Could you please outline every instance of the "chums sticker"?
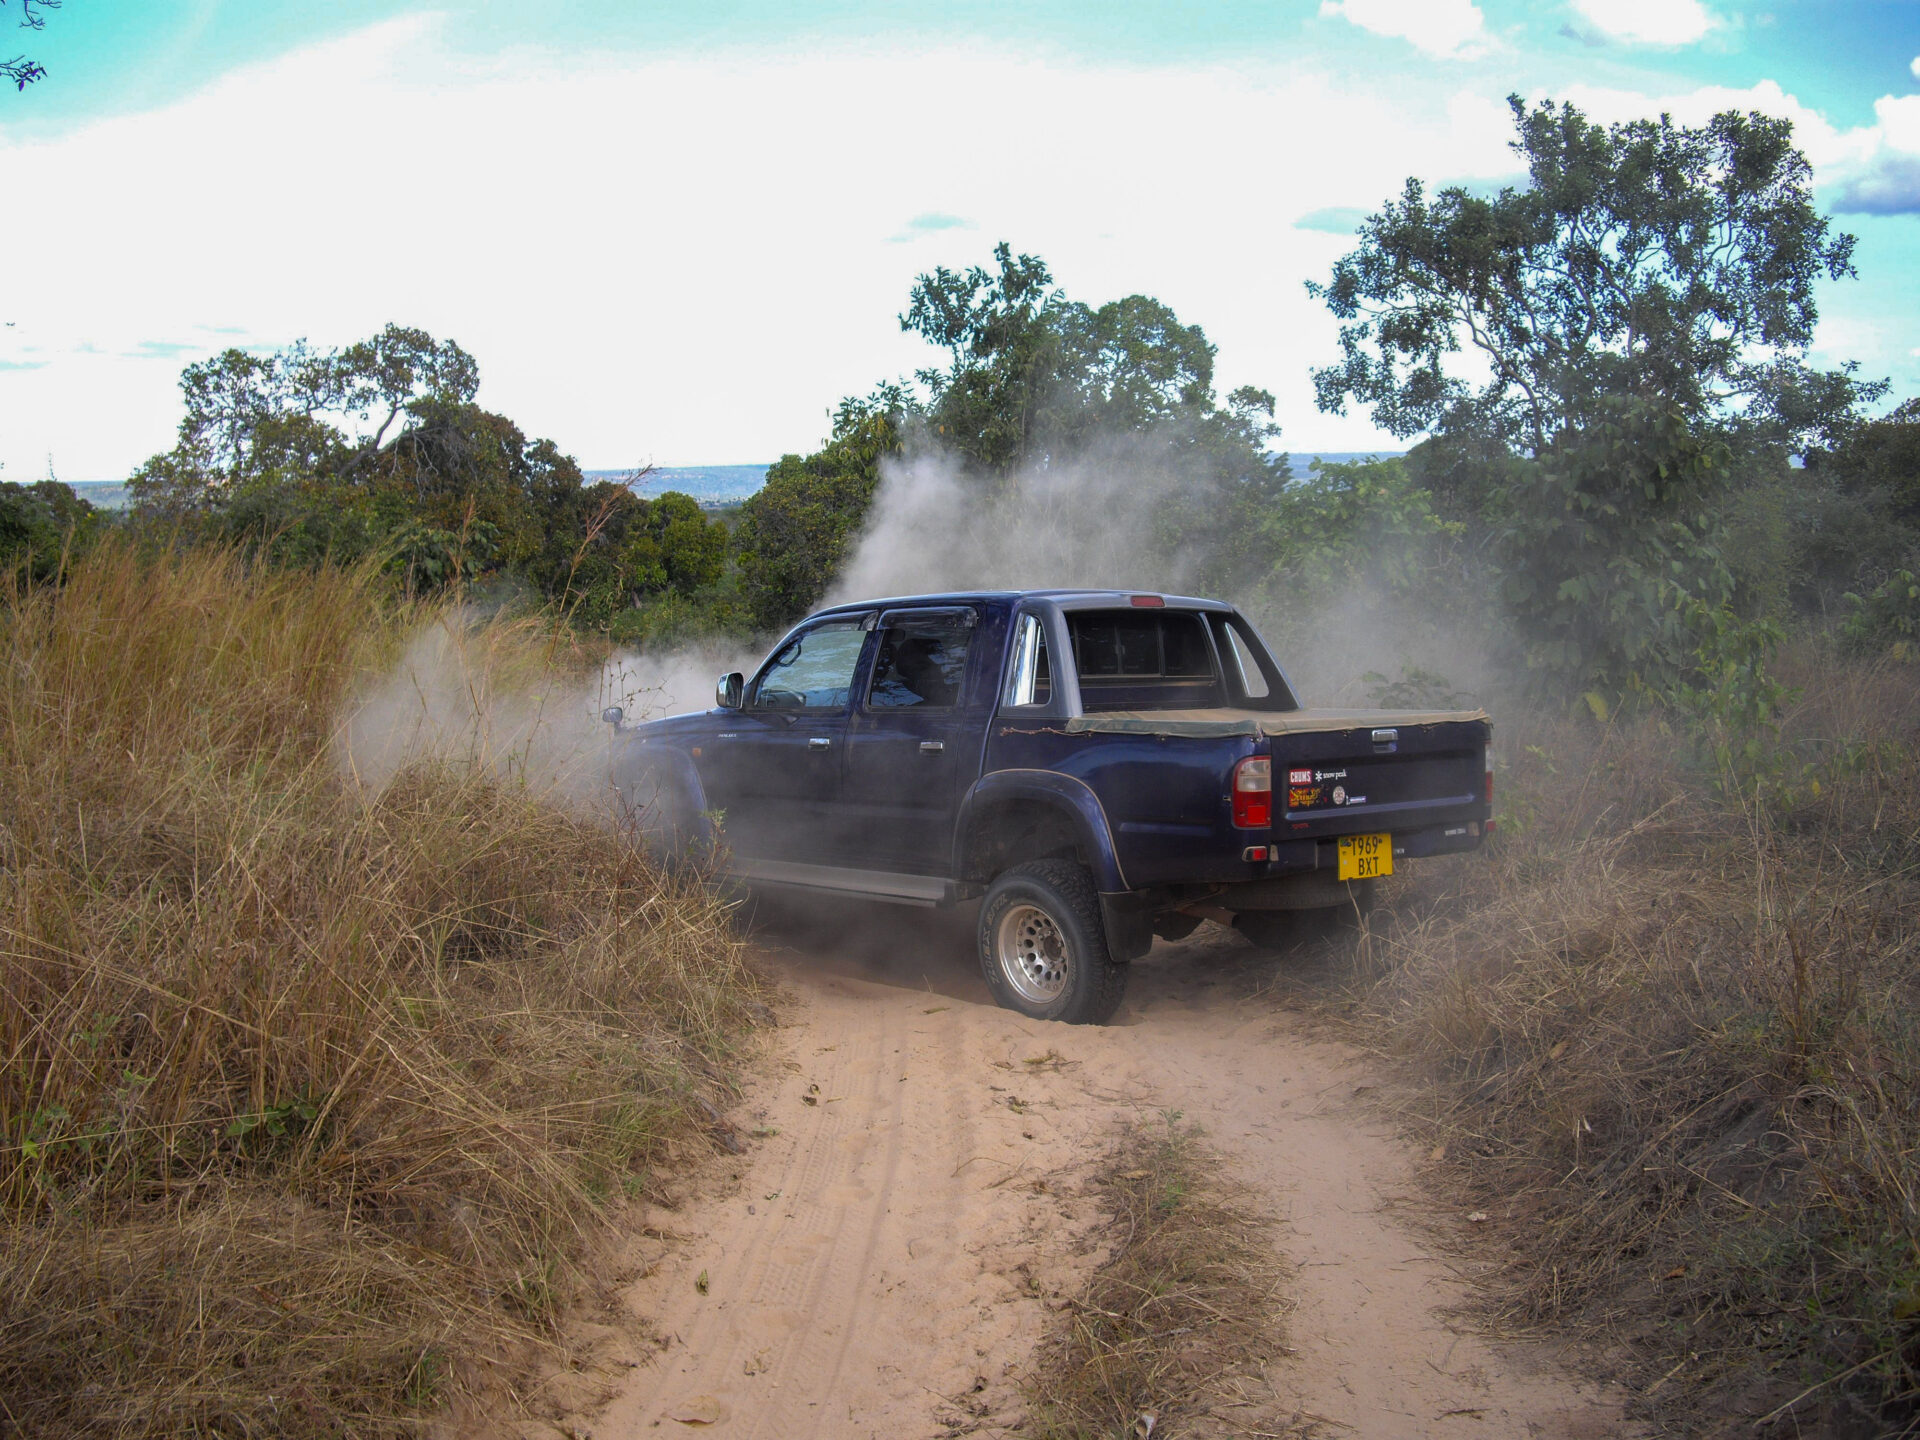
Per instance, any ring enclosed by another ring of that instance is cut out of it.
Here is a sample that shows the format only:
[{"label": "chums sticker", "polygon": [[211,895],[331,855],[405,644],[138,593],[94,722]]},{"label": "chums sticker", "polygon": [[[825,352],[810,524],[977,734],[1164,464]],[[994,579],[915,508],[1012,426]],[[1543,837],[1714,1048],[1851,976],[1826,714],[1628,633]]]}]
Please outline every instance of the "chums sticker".
[{"label": "chums sticker", "polygon": [[1314,780],[1314,773],[1309,769],[1294,769],[1289,771],[1289,784],[1295,786],[1312,784]]}]

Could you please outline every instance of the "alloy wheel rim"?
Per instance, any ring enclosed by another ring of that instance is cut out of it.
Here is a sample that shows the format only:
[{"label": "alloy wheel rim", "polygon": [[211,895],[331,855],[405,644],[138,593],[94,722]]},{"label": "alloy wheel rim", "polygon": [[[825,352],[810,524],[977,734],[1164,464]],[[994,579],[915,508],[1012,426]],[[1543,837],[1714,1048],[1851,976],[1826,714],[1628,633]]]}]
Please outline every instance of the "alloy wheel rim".
[{"label": "alloy wheel rim", "polygon": [[1003,977],[1020,998],[1032,1004],[1047,1005],[1058,999],[1066,987],[1069,959],[1065,937],[1052,917],[1036,906],[1023,904],[1012,906],[998,922],[996,938],[997,958]]}]

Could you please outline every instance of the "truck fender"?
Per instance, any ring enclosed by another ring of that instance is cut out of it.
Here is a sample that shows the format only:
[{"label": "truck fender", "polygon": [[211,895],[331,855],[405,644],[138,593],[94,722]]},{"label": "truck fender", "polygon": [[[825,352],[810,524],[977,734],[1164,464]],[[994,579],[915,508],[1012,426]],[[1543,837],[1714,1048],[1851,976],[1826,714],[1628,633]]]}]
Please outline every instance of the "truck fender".
[{"label": "truck fender", "polygon": [[635,816],[658,804],[661,796],[670,797],[669,803],[685,805],[684,820],[694,833],[687,838],[698,840],[710,839],[712,827],[703,785],[689,754],[680,748],[655,744],[628,744],[614,759],[611,779],[623,805]]},{"label": "truck fender", "polygon": [[989,849],[980,843],[990,833],[979,823],[996,810],[1035,806],[1064,823],[1092,874],[1098,892],[1120,893],[1128,890],[1104,808],[1092,789],[1076,778],[1047,770],[999,770],[984,776],[972,786],[960,805],[954,840],[955,874],[966,880],[985,882],[999,869]]}]

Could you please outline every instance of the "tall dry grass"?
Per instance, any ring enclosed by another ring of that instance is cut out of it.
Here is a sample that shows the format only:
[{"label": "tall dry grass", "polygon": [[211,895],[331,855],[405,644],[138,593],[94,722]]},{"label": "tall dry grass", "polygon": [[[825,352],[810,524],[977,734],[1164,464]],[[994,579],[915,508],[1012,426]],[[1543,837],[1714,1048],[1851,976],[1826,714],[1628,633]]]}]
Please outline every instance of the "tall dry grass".
[{"label": "tall dry grass", "polygon": [[751,1024],[755,987],[721,905],[698,883],[663,875],[587,815],[468,763],[415,761],[377,792],[345,778],[331,747],[350,693],[392,659],[425,615],[386,603],[362,575],[272,572],[210,550],[152,560],[110,544],[79,563],[60,586],[0,595],[0,1409],[0,1435],[379,1435],[414,1429],[442,1398],[523,1352],[575,1286],[578,1260],[606,1199],[658,1185],[671,1148],[696,1130]]},{"label": "tall dry grass", "polygon": [[1433,1085],[1415,1109],[1431,1127],[1434,1152],[1505,1250],[1504,1316],[1515,1324],[1568,1324],[1602,1342],[1648,1405],[1691,1433],[1903,1433],[1920,1395],[1920,673],[1849,664],[1809,644],[1787,657],[1786,674],[1803,692],[1782,726],[1778,788],[1760,796],[1715,784],[1682,730],[1654,719],[1608,729],[1535,717],[1502,717],[1504,837],[1488,852],[1401,890],[1364,939],[1352,1012],[1375,1041],[1415,1060]]}]

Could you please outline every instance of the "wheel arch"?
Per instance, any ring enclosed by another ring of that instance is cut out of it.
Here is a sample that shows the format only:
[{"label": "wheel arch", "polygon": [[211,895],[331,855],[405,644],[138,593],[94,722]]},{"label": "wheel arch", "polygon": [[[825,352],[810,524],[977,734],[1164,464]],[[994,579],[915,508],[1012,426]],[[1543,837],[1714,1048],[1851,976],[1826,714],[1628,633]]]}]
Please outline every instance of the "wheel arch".
[{"label": "wheel arch", "polygon": [[612,783],[630,814],[637,814],[653,801],[654,796],[670,788],[683,798],[688,807],[688,816],[699,836],[705,838],[711,830],[706,794],[696,767],[687,751],[676,747],[656,744],[633,744],[617,757],[612,768]]},{"label": "wheel arch", "polygon": [[1087,867],[1099,892],[1116,893],[1128,890],[1104,809],[1096,795],[1084,782],[1052,771],[994,771],[975,784],[963,801],[956,826],[954,866],[959,879],[984,884],[1005,869],[1028,860],[1070,858]]}]

